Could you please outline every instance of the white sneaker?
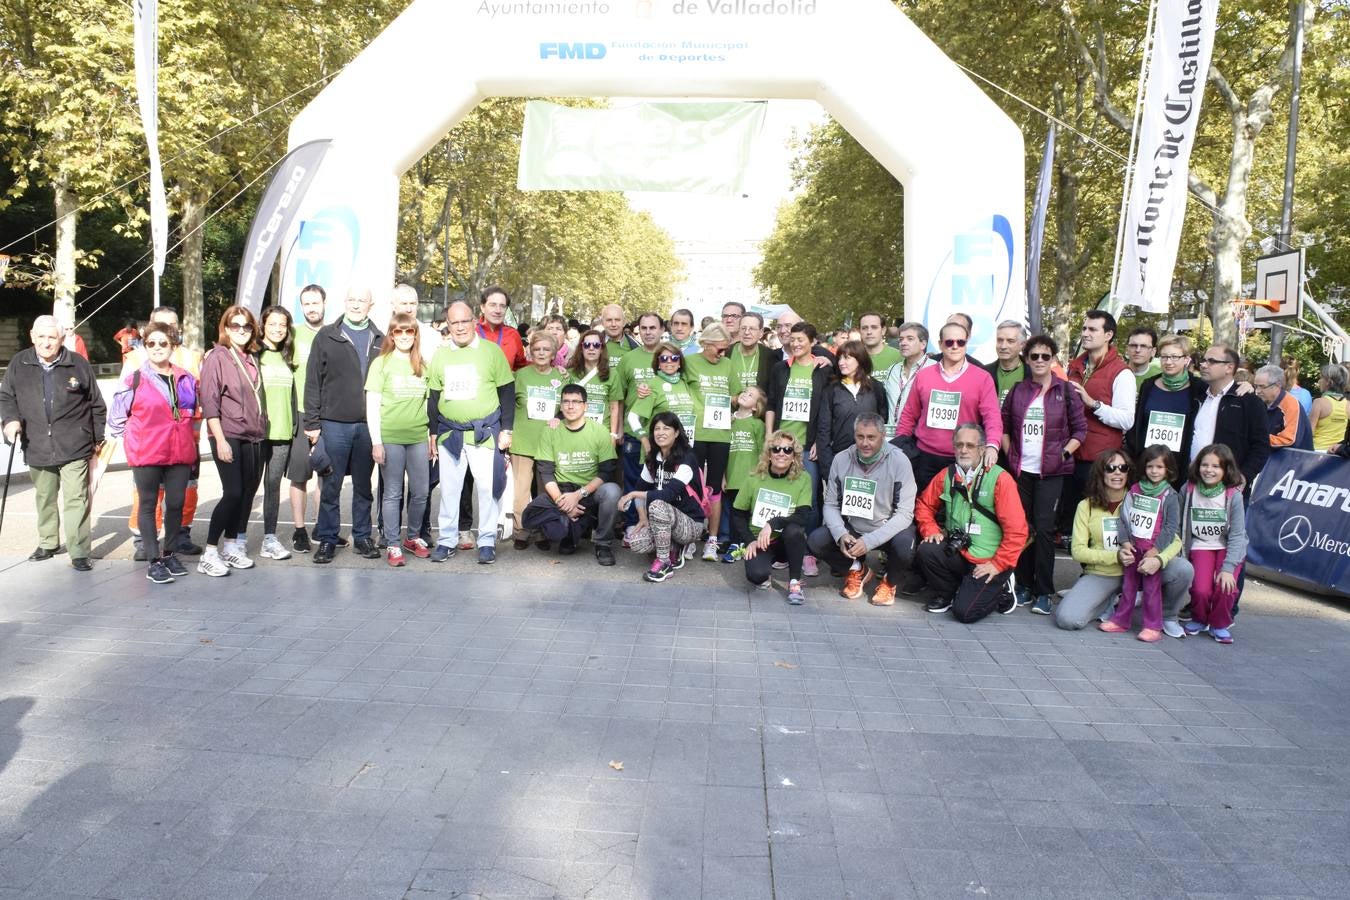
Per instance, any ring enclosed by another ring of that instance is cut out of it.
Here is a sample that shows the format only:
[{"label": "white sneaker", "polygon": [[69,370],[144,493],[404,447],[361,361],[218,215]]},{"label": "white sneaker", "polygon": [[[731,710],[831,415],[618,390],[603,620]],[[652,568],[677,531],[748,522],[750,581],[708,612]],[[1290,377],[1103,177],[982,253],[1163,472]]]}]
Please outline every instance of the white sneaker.
[{"label": "white sneaker", "polygon": [[229,568],[219,555],[216,549],[208,546],[205,549],[197,567],[199,573],[213,577],[224,577],[230,574]]},{"label": "white sneaker", "polygon": [[690,544],[684,546],[683,555],[686,560],[691,560],[696,556],[697,552],[696,543],[691,542]]},{"label": "white sneaker", "polygon": [[219,554],[220,561],[231,568],[240,569],[248,569],[254,567],[255,563],[245,554],[245,545],[237,542],[223,542]]},{"label": "white sneaker", "polygon": [[260,554],[264,558],[276,560],[283,560],[287,559],[291,556],[291,552],[287,550],[275,535],[265,535],[262,542]]},{"label": "white sneaker", "polygon": [[1162,629],[1165,635],[1173,638],[1182,639],[1186,638],[1186,632],[1179,622],[1175,620],[1164,620]]},{"label": "white sneaker", "polygon": [[476,545],[476,539],[473,531],[460,531],[458,538],[458,549],[473,549]]},{"label": "white sneaker", "polygon": [[709,538],[705,544],[702,560],[716,563],[719,553],[719,546],[717,540],[713,538]]}]

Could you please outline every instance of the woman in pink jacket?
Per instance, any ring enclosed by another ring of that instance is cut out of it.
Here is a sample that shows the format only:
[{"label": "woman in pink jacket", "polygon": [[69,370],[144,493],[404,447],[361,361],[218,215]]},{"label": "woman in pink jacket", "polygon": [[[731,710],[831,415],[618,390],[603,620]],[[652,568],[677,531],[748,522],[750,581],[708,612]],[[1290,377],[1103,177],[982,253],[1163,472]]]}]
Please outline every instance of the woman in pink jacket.
[{"label": "woman in pink jacket", "polygon": [[192,423],[198,403],[197,382],[190,373],[170,361],[176,344],[176,331],[166,324],[153,321],[146,329],[143,342],[148,360],[126,377],[123,390],[115,397],[110,424],[113,429],[121,428],[126,458],[131,467],[138,498],[138,522],[148,563],[146,577],[159,585],[187,575],[187,570],[168,547],[160,543],[154,515],[162,490],[164,505],[164,534],[172,538],[179,534],[186,492],[193,465],[199,456]]}]

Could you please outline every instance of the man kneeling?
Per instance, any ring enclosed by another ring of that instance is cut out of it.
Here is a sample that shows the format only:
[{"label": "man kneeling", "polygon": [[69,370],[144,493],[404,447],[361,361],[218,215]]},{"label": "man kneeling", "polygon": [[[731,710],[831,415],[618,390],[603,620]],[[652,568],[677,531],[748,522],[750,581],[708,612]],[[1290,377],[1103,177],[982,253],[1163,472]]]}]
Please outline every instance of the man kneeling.
[{"label": "man kneeling", "polygon": [[887,558],[885,574],[869,602],[879,606],[893,605],[900,574],[909,572],[913,559],[915,539],[913,524],[917,488],[909,460],[901,450],[885,441],[883,422],[875,413],[858,414],[854,425],[855,447],[834,457],[824,491],[823,524],[810,535],[810,549],[819,558],[825,560],[833,570],[848,569],[841,595],[850,600],[861,597],[872,572],[867,563],[867,553],[873,550],[884,550]]},{"label": "man kneeling", "polygon": [[586,528],[593,528],[596,560],[601,566],[613,566],[615,562],[611,544],[621,490],[613,480],[617,473],[617,458],[609,431],[586,417],[588,391],[576,384],[568,384],[561,389],[562,425],[544,430],[535,459],[538,478],[543,492],[528,504],[522,516],[523,528],[540,530],[565,556],[573,553]]},{"label": "man kneeling", "polygon": [[994,611],[1009,614],[1017,606],[1008,582],[1029,535],[1015,480],[997,465],[984,468],[982,458],[986,437],[980,425],[968,423],[959,425],[953,434],[954,464],[941,471],[922,492],[916,504],[915,517],[922,540],[918,549],[918,563],[937,597],[926,606],[929,613],[942,613],[950,609],[957,620],[971,624]]}]

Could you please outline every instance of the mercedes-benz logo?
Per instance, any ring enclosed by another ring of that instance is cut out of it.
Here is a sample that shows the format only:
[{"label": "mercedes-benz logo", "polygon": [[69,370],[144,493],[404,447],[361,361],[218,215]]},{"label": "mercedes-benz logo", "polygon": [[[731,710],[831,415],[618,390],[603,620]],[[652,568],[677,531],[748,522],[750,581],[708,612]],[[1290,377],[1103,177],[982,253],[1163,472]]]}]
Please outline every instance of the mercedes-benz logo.
[{"label": "mercedes-benz logo", "polygon": [[1284,552],[1292,554],[1304,549],[1311,540],[1313,530],[1309,519],[1305,516],[1300,515],[1288,518],[1281,527],[1278,539],[1279,546]]}]

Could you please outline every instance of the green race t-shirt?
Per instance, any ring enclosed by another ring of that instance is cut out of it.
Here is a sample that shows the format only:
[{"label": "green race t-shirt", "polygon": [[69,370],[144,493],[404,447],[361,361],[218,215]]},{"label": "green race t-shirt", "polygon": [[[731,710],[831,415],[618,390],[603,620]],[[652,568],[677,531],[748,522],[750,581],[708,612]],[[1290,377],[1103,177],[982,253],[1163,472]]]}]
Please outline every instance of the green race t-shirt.
[{"label": "green race t-shirt", "polygon": [[532,364],[515,372],[516,396],[516,408],[511,452],[524,456],[536,457],[540,438],[549,421],[557,417],[561,387],[568,382],[566,373],[553,368],[542,373]]},{"label": "green race t-shirt", "polygon": [[555,463],[555,482],[560,483],[570,483],[583,486],[598,476],[600,463],[616,459],[614,444],[607,429],[587,419],[580,430],[573,431],[564,424],[555,429],[546,429],[541,436],[536,459]]},{"label": "green race t-shirt", "polygon": [[294,420],[292,416],[292,399],[296,373],[288,366],[280,353],[273,350],[264,350],[259,357],[268,416],[268,427],[267,440],[272,441],[290,441],[294,435]]},{"label": "green race t-shirt", "polygon": [[903,356],[899,350],[883,344],[879,352],[871,355],[873,369],[871,377],[880,383],[885,384],[891,369],[896,365],[903,364]]},{"label": "green race t-shirt", "polygon": [[645,423],[649,422],[658,413],[665,411],[673,412],[680,420],[691,444],[697,439],[702,439],[702,430],[696,412],[696,404],[694,396],[688,384],[682,381],[671,383],[658,378],[653,383],[653,393],[649,400],[651,401],[650,414],[643,416]]},{"label": "green race t-shirt", "polygon": [[725,479],[727,489],[735,491],[741,490],[750,472],[756,464],[763,448],[765,437],[765,428],[763,420],[750,416],[733,419],[729,442],[728,460]]},{"label": "green race t-shirt", "polygon": [[734,373],[731,363],[724,358],[712,364],[700,353],[684,358],[684,377],[692,392],[695,405],[695,424],[700,441],[720,443],[728,443],[730,439],[733,402],[732,383]]},{"label": "green race t-shirt", "polygon": [[639,417],[645,420],[650,418],[651,405],[654,400],[654,394],[644,400],[638,397],[637,388],[644,384],[652,387],[655,392],[655,374],[652,368],[653,351],[640,347],[629,351],[623,357],[618,369],[618,390],[622,392],[622,397],[625,409],[625,428],[630,435],[641,438],[643,431],[634,429],[628,420],[627,411],[638,412]]},{"label": "green race t-shirt", "polygon": [[738,394],[749,387],[756,386],[759,373],[760,352],[757,345],[749,354],[745,353],[742,345],[738,343],[730,348],[727,358],[732,370],[732,386],[734,393]]},{"label": "green race t-shirt", "polygon": [[609,408],[611,387],[615,381],[613,374],[607,379],[601,380],[598,369],[592,369],[579,378],[571,378],[572,382],[581,385],[587,392],[587,418],[603,426],[608,433],[610,425]]},{"label": "green race t-shirt", "polygon": [[630,348],[626,340],[619,341],[607,340],[605,344],[605,351],[608,357],[609,368],[612,373],[617,372],[624,356],[629,352]]},{"label": "green race t-shirt", "polygon": [[[794,478],[776,478],[767,473],[761,475],[749,474],[735,499],[734,508],[751,512],[751,524],[755,534],[767,523],[755,521],[780,515],[787,517],[799,506],[810,506],[812,502],[812,490],[810,477],[803,471]],[[772,509],[772,515],[761,514],[762,509]]]},{"label": "green race t-shirt", "polygon": [[304,409],[304,388],[307,375],[307,363],[317,331],[313,329],[302,320],[294,326],[294,352],[293,357],[296,364],[295,376],[297,407],[298,411],[302,413]]},{"label": "green race t-shirt", "polygon": [[380,434],[382,443],[393,445],[410,445],[427,441],[429,430],[427,403],[428,391],[427,378],[415,375],[409,357],[395,352],[381,355],[370,363],[365,386],[366,391],[380,396]]},{"label": "green race t-shirt", "polygon": [[1018,367],[1006,372],[1001,365],[996,366],[996,386],[998,401],[1001,408],[1006,397],[1017,383],[1025,379],[1025,364],[1019,363]]},{"label": "green race t-shirt", "polygon": [[[442,344],[432,359],[426,378],[428,389],[441,392],[438,407],[439,414],[449,421],[468,422],[486,417],[499,408],[498,388],[515,382],[509,364],[499,345],[475,336],[468,346],[460,347],[451,340]],[[473,435],[465,434],[465,440],[473,443]]]},{"label": "green race t-shirt", "polygon": [[816,368],[812,362],[792,364],[782,402],[781,415],[777,423],[777,427],[794,435],[802,445],[806,445],[807,429],[813,399],[812,395],[813,375]]}]

